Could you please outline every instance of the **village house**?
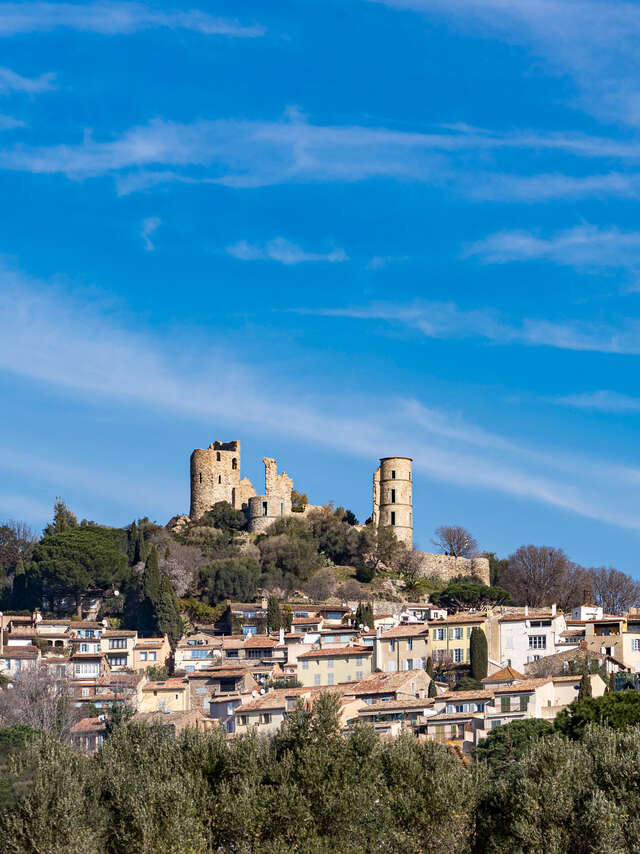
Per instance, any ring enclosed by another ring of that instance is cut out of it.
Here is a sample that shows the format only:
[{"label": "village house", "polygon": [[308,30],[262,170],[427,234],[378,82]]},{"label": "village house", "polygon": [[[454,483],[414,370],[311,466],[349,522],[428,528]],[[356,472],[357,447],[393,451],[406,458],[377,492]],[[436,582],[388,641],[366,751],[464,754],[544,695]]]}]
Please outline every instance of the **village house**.
[{"label": "village house", "polygon": [[81,719],[74,724],[71,729],[71,739],[74,746],[81,752],[87,755],[91,755],[96,753],[102,744],[106,735],[106,723],[103,718],[93,717]]},{"label": "village house", "polygon": [[376,635],[374,668],[390,673],[402,670],[411,670],[423,668],[430,654],[429,626],[419,623],[398,626],[383,633],[380,629]]},{"label": "village house", "polygon": [[359,681],[372,672],[373,648],[353,644],[342,647],[331,647],[312,649],[298,655],[298,681],[304,686],[332,686],[344,682]]},{"label": "village house", "polygon": [[623,667],[634,673],[640,672],[640,614],[630,614],[621,617],[605,616],[585,623],[585,639],[588,649],[609,656],[622,664]]},{"label": "village house", "polygon": [[424,669],[408,670],[391,673],[373,673],[357,683],[353,687],[348,685],[348,691],[368,704],[398,701],[406,699],[427,698],[430,678]]},{"label": "village house", "polygon": [[196,632],[180,640],[177,645],[174,654],[175,670],[180,672],[191,673],[197,670],[207,668],[215,664],[219,664],[222,659],[224,638],[215,637],[203,632]]},{"label": "village house", "polygon": [[138,639],[138,635],[137,631],[125,630],[104,629],[100,638],[100,650],[105,654],[111,670],[134,669],[134,650]]},{"label": "village house", "polygon": [[165,680],[147,682],[142,688],[142,696],[138,708],[138,712],[176,712],[189,711],[191,707],[190,700],[189,681],[184,677],[173,677]]},{"label": "village house", "polygon": [[486,632],[487,616],[480,613],[468,613],[462,612],[429,622],[431,653],[434,666],[448,664],[470,664],[470,639],[473,628],[479,628]]},{"label": "village house", "polygon": [[489,657],[498,661],[501,666],[510,664],[519,671],[523,671],[526,664],[557,652],[567,647],[567,637],[563,635],[567,628],[565,617],[553,604],[550,610],[530,611],[527,606],[521,613],[495,613],[489,617]]},{"label": "village house", "polygon": [[133,669],[138,672],[145,671],[151,667],[160,667],[165,666],[171,655],[171,647],[166,633],[162,638],[146,638],[138,637],[133,650],[134,655],[133,660]]}]

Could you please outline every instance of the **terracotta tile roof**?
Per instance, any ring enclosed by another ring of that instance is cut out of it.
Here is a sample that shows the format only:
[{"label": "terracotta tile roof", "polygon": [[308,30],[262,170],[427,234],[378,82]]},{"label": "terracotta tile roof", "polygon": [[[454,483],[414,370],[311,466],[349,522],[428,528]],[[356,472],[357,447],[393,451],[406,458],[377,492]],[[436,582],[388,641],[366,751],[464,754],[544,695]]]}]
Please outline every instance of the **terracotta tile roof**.
[{"label": "terracotta tile roof", "polygon": [[462,702],[466,700],[475,699],[480,699],[489,700],[493,698],[495,688],[490,690],[484,689],[475,689],[477,690],[447,692],[440,694],[435,698],[433,698],[435,702],[439,702],[454,703],[458,701]]},{"label": "terracotta tile roof", "polygon": [[320,616],[316,617],[294,617],[292,621],[292,625],[302,625],[315,624],[323,622],[323,617]]},{"label": "terracotta tile roof", "polygon": [[[581,681],[582,675],[563,675],[559,676],[551,676],[553,682],[571,683],[572,682],[577,683]],[[589,675],[595,675],[594,673]]]},{"label": "terracotta tile roof", "polygon": [[373,653],[372,647],[353,645],[352,646],[334,647],[326,647],[319,649],[313,649],[298,655],[298,659],[305,658],[341,657],[352,656],[361,656]]},{"label": "terracotta tile roof", "polygon": [[185,689],[188,687],[188,680],[183,677],[172,677],[165,680],[151,681],[142,688],[142,692]]},{"label": "terracotta tile roof", "polygon": [[471,712],[465,713],[437,714],[425,717],[424,721],[427,725],[436,724],[440,724],[449,721],[455,721],[470,720],[475,717],[479,717],[482,713]]},{"label": "terracotta tile roof", "polygon": [[354,684],[351,691],[358,694],[379,693],[392,692],[401,688],[417,678],[417,676],[426,677],[425,671],[421,670],[408,670],[406,671],[398,671],[394,673],[386,673],[374,674]]},{"label": "terracotta tile roof", "polygon": [[100,658],[100,659],[104,658],[104,654],[101,652],[94,653],[73,653],[70,657],[70,659],[93,659]]},{"label": "terracotta tile roof", "polygon": [[522,680],[526,678],[525,675],[514,669],[511,665],[507,665],[507,666],[486,677],[482,680],[483,684],[487,682],[495,682],[511,680]]},{"label": "terracotta tile roof", "polygon": [[81,629],[90,628],[97,629],[95,628],[104,629],[102,622],[90,621],[73,621],[73,620],[69,622],[69,627],[75,629],[79,628]]},{"label": "terracotta tile roof", "polygon": [[270,648],[277,647],[280,643],[276,640],[268,636],[260,635],[251,635],[245,640],[244,647],[247,648]]},{"label": "terracotta tile roof", "polygon": [[159,640],[155,641],[146,641],[141,644],[139,640],[134,646],[134,650],[148,650],[159,649],[163,647],[163,642]]},{"label": "terracotta tile roof", "polygon": [[[507,622],[546,619],[553,619],[554,615],[550,612],[531,612],[527,615],[523,614],[505,614],[499,618],[499,622]],[[561,612],[558,612],[555,616],[561,616]]]},{"label": "terracotta tile roof", "polygon": [[214,671],[211,669],[202,669],[188,674],[187,678],[190,680],[196,678],[207,678],[211,679],[230,678],[235,678],[239,679],[246,675],[251,675],[251,668],[237,669],[230,668],[228,669],[222,668]]},{"label": "terracotta tile roof", "polygon": [[486,615],[478,613],[479,614],[460,613],[456,614],[448,615],[446,619],[442,620],[428,620],[428,626],[444,626],[463,623],[482,623],[486,621]]},{"label": "terracotta tile roof", "polygon": [[129,630],[120,630],[111,629],[107,630],[104,630],[102,634],[102,638],[112,638],[133,637],[137,636],[137,631]]},{"label": "terracotta tile roof", "polygon": [[414,698],[403,700],[398,700],[373,703],[362,708],[361,714],[376,713],[387,711],[392,711],[422,709],[428,708],[434,705],[434,698],[424,698],[422,699]]},{"label": "terracotta tile roof", "polygon": [[100,720],[96,717],[90,717],[88,718],[84,718],[76,722],[71,729],[72,734],[77,734],[106,733],[106,723]]},{"label": "terracotta tile roof", "polygon": [[5,648],[4,654],[0,655],[0,658],[7,659],[30,658],[34,659],[39,657],[39,651],[37,648],[27,649],[24,647],[14,647],[12,648]]},{"label": "terracotta tile roof", "polygon": [[381,639],[391,639],[395,638],[412,637],[423,635],[427,636],[429,632],[427,624],[407,624],[407,625],[395,627],[381,634]]},{"label": "terracotta tile roof", "polygon": [[236,707],[234,712],[241,714],[245,712],[258,710],[279,709],[285,710],[287,705],[287,697],[285,693],[280,694],[280,692],[272,691],[254,698],[249,699],[241,705]]},{"label": "terracotta tile roof", "polygon": [[515,682],[514,684],[506,686],[497,686],[493,689],[494,693],[508,693],[531,692],[542,686],[547,684],[552,681],[550,677],[538,678],[526,679],[520,682]]}]

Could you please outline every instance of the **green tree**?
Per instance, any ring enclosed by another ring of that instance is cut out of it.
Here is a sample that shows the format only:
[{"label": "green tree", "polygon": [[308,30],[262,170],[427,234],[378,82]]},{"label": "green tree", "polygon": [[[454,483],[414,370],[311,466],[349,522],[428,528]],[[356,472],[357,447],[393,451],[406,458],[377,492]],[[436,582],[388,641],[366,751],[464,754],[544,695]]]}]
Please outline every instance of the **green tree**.
[{"label": "green tree", "polygon": [[501,587],[491,587],[483,584],[476,579],[470,578],[458,578],[451,582],[439,592],[431,594],[431,599],[434,603],[452,612],[474,608],[478,609],[492,605],[504,604],[510,600],[510,594]]},{"label": "green tree", "polygon": [[229,535],[247,529],[247,518],[244,512],[236,509],[229,503],[225,501],[215,503],[212,508],[204,513],[202,517],[198,520],[198,525],[209,525],[217,528]]},{"label": "green tree", "polygon": [[227,599],[249,602],[253,600],[256,594],[260,575],[258,563],[248,555],[213,560],[201,567],[200,576],[203,592],[203,598],[210,604],[217,604]]},{"label": "green tree", "polygon": [[275,597],[271,596],[268,598],[267,613],[267,631],[278,631],[282,626],[282,617],[278,601]]},{"label": "green tree", "polygon": [[588,670],[585,668],[583,672],[580,684],[578,695],[578,700],[582,700],[589,697],[592,697],[592,691],[591,682],[589,676]]},{"label": "green tree", "polygon": [[161,636],[166,634],[173,648],[182,635],[182,623],[176,598],[168,578],[159,571],[157,548],[153,547],[146,562],[142,580],[142,599],[137,618],[138,631],[143,635],[150,636]]},{"label": "green tree", "polygon": [[426,662],[425,669],[430,678],[433,678],[433,671],[434,673],[433,665],[433,661],[431,656],[429,656]]},{"label": "green tree", "polygon": [[374,616],[372,604],[370,602],[364,603],[360,602],[357,607],[353,621],[354,626],[358,628],[361,626],[366,626],[370,629],[374,629]]},{"label": "green tree", "polygon": [[486,635],[482,629],[478,627],[474,627],[471,632],[470,641],[470,655],[471,675],[473,679],[480,681],[487,677],[488,663],[488,648]]},{"label": "green tree", "polygon": [[435,681],[432,677],[429,682],[428,691],[428,697],[433,698],[437,697],[437,689]]},{"label": "green tree", "polygon": [[614,672],[611,672],[608,679],[608,692],[613,693],[616,691],[616,676]]},{"label": "green tree", "polygon": [[126,555],[126,535],[124,531],[97,526],[72,528],[46,536],[34,550],[30,571],[31,581],[38,580],[45,595],[52,598],[64,595],[75,596],[77,613],[80,613],[82,595],[90,591],[104,592],[114,586],[121,586],[130,575]]},{"label": "green tree", "polygon": [[632,690],[607,693],[600,697],[588,697],[584,699],[574,701],[565,709],[561,710],[555,721],[555,726],[558,731],[574,739],[581,737],[587,724],[594,723],[617,729],[640,724],[640,693]]},{"label": "green tree", "polygon": [[492,729],[487,737],[481,740],[473,752],[474,760],[485,762],[493,766],[499,766],[506,762],[512,762],[521,758],[532,742],[549,735],[554,731],[553,723],[537,718],[529,719],[517,720]]},{"label": "green tree", "polygon": [[66,532],[78,527],[77,517],[73,513],[62,498],[57,497],[53,509],[54,513],[52,522],[47,525],[44,531],[44,536],[50,536],[54,534]]}]

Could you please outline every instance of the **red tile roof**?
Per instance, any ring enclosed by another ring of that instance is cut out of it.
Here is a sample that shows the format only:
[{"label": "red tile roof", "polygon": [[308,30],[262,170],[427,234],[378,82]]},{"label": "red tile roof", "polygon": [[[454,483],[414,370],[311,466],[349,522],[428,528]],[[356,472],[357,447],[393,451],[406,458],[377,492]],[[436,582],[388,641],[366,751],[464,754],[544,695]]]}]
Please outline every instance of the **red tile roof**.
[{"label": "red tile roof", "polygon": [[525,675],[514,669],[511,665],[507,665],[507,666],[497,671],[490,676],[485,677],[482,681],[483,683],[488,682],[497,682],[511,680],[522,680],[526,678]]},{"label": "red tile roof", "polygon": [[326,647],[319,649],[313,649],[306,652],[302,653],[297,656],[298,660],[302,658],[342,657],[351,656],[361,656],[367,654],[372,654],[373,650],[372,647],[359,646],[353,645],[352,646],[336,647]]},{"label": "red tile roof", "polygon": [[181,677],[171,677],[165,680],[153,681],[146,684],[142,689],[143,692],[169,690],[187,689],[188,685],[188,681],[187,678]]}]

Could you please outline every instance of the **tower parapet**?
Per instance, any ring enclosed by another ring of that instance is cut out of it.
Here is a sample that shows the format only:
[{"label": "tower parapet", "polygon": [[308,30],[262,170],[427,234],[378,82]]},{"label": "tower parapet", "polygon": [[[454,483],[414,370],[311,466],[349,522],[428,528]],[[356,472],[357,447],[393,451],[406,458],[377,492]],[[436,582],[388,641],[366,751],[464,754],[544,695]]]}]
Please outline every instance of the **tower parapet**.
[{"label": "tower parapet", "polygon": [[380,459],[380,465],[373,475],[373,506],[372,521],[375,526],[382,525],[392,527],[398,540],[411,548],[413,540],[412,535],[413,530],[412,507],[412,459],[407,457],[388,457]]},{"label": "tower parapet", "polygon": [[292,511],[291,493],[293,488],[293,481],[286,473],[278,474],[276,460],[272,458],[262,458],[265,466],[265,494],[250,497],[248,503],[249,527],[250,532],[264,532],[277,518],[290,515]]}]

